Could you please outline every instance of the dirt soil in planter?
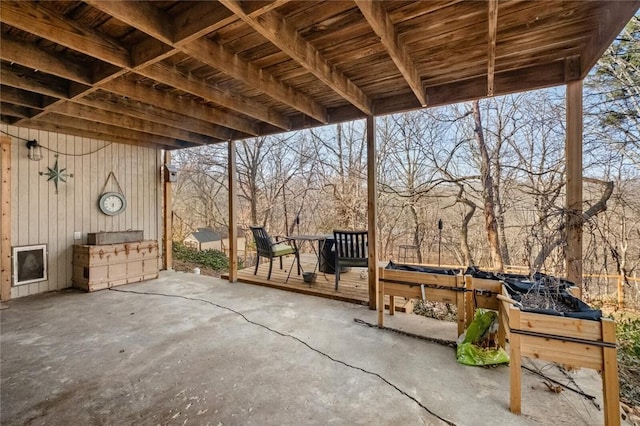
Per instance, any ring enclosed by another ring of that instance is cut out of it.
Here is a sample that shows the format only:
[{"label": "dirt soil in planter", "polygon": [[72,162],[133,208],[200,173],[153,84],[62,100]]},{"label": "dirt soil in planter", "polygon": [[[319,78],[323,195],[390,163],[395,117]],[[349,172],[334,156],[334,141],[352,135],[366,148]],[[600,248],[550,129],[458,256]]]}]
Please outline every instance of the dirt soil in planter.
[{"label": "dirt soil in planter", "polygon": [[564,301],[557,297],[552,293],[546,293],[533,291],[531,292],[522,294],[521,301],[523,307],[531,309],[548,309],[563,313],[574,312],[574,309],[570,306],[564,303]]}]

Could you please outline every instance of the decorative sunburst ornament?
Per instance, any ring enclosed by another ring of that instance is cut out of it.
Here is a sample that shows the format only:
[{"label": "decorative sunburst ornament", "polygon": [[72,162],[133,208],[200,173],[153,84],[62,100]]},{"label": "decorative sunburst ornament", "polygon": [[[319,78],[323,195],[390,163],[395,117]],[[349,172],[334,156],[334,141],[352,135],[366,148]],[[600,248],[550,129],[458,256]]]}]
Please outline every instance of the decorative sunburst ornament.
[{"label": "decorative sunburst ornament", "polygon": [[60,169],[58,163],[58,155],[55,155],[56,160],[53,168],[47,166],[48,172],[41,172],[38,174],[48,176],[47,181],[53,181],[55,186],[55,194],[58,194],[58,183],[60,182],[67,183],[66,178],[73,178],[73,174],[66,173],[67,168]]}]

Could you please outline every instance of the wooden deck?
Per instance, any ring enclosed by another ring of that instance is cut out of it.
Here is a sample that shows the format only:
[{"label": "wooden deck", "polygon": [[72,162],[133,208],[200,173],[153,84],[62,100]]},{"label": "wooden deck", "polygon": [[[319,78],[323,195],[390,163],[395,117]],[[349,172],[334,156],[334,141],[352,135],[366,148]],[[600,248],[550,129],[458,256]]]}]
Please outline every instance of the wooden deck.
[{"label": "wooden deck", "polygon": [[[246,283],[260,285],[290,291],[354,303],[368,305],[368,275],[367,268],[351,268],[350,272],[345,272],[340,275],[339,289],[335,291],[335,278],[333,274],[325,274],[317,271],[316,283],[308,284],[303,281],[302,275],[298,276],[293,256],[283,257],[283,269],[279,269],[279,260],[275,258],[271,279],[267,280],[269,263],[262,263],[258,269],[257,274],[253,274],[254,266],[247,268],[238,271],[238,281]],[[313,271],[316,264],[316,258],[314,254],[301,254],[301,265],[304,271]],[[293,269],[287,283],[287,276],[293,264]],[[223,275],[222,278],[228,278],[228,275]]]}]

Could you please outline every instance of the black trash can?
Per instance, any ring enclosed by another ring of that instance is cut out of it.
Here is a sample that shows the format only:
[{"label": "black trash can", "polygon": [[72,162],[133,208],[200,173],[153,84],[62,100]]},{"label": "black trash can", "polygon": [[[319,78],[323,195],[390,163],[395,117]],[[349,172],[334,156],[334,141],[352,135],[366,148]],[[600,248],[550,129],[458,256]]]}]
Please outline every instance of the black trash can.
[{"label": "black trash can", "polygon": [[[335,240],[333,236],[329,236],[323,241],[319,242],[319,271],[324,273],[335,274]],[[349,271],[351,269],[348,267],[341,267],[341,273]]]}]

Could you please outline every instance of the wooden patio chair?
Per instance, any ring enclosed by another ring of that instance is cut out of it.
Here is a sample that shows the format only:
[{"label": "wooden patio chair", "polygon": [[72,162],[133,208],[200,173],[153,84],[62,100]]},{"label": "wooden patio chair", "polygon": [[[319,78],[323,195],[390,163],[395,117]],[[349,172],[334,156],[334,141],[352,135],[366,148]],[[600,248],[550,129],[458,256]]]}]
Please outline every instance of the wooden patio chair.
[{"label": "wooden patio chair", "polygon": [[290,240],[286,239],[281,241],[279,240],[274,241],[268,234],[264,227],[260,226],[250,226],[256,245],[257,254],[256,265],[253,275],[257,275],[257,271],[260,263],[260,257],[268,258],[270,262],[269,267],[268,275],[267,279],[270,280],[273,264],[273,259],[277,257],[280,259],[280,269],[283,269],[282,257],[287,255],[294,254],[294,260],[291,265],[293,268],[293,263],[297,260],[297,271],[300,276],[300,267],[299,254],[294,241],[291,245]]},{"label": "wooden patio chair", "polygon": [[335,289],[337,292],[341,269],[343,267],[368,267],[368,231],[354,231],[334,230],[335,246]]}]

